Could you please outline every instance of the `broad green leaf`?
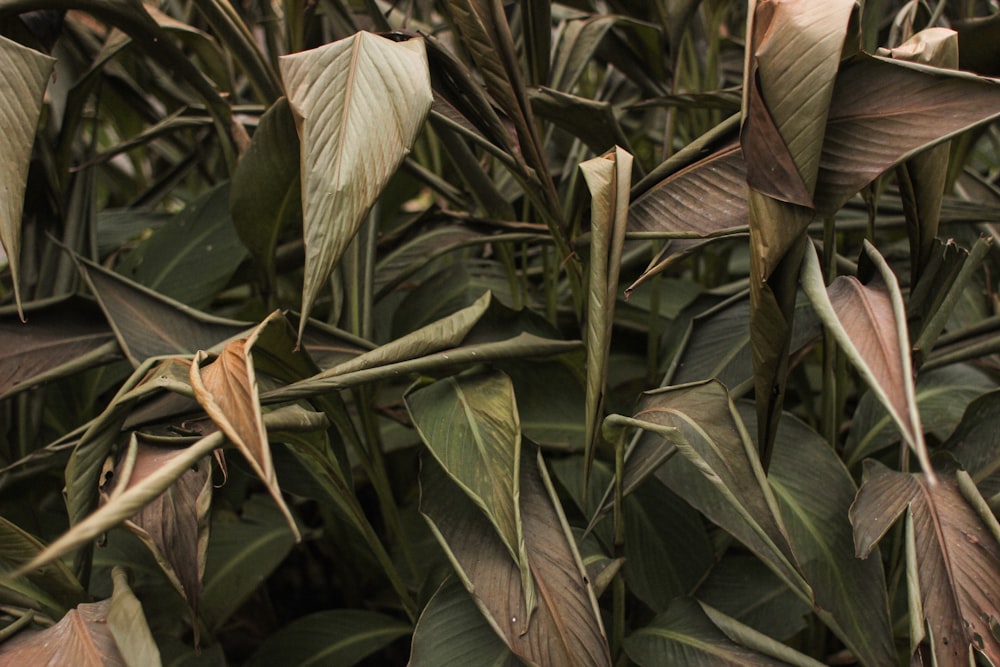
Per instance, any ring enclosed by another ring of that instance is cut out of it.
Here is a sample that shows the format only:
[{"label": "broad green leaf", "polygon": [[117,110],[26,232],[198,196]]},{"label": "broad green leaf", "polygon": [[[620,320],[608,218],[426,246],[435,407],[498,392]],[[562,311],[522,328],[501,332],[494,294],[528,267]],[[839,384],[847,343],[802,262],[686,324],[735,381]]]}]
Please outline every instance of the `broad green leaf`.
[{"label": "broad green leaf", "polygon": [[[244,503],[238,520],[217,517],[212,524],[202,596],[202,611],[204,620],[210,631],[217,631],[251,595],[284,559],[292,549],[295,539],[284,517],[271,501],[260,495],[254,495]],[[251,571],[255,576],[246,576]]]},{"label": "broad green leaf", "polygon": [[129,586],[127,574],[122,568],[114,568],[112,575],[114,587],[107,615],[107,624],[126,665],[142,665],[152,667],[159,667],[161,663],[159,651],[151,633],[141,604]]},{"label": "broad green leaf", "polygon": [[386,615],[370,611],[350,609],[338,609],[314,613],[297,619],[268,636],[246,664],[250,667],[270,667],[283,664],[294,665],[298,667],[350,667],[402,636],[409,634],[411,628],[408,624]]},{"label": "broad green leaf", "polygon": [[[668,372],[669,384],[676,385],[716,378],[738,395],[750,386],[753,378],[752,355],[750,345],[750,334],[747,324],[750,314],[749,296],[745,292],[736,295],[694,317],[690,329]],[[807,301],[803,299],[796,304],[790,349],[798,351],[819,335],[818,322]]]},{"label": "broad green leaf", "polygon": [[466,667],[473,665],[488,667],[514,667],[521,664],[489,625],[470,595],[456,578],[449,578],[437,590],[424,609],[414,629],[409,663],[410,667]]},{"label": "broad green leaf", "polygon": [[176,300],[195,308],[204,308],[226,286],[246,254],[238,242],[229,213],[229,185],[225,184],[213,189],[187,206],[176,216],[138,244],[116,268],[118,272],[168,298]]},{"label": "broad green leaf", "polygon": [[[712,667],[718,665],[731,665],[767,667],[793,665],[817,667],[821,664],[731,619],[727,619],[719,612],[712,610],[711,618],[704,606],[689,598],[676,598],[667,611],[655,617],[651,623],[633,632],[625,641],[625,650],[629,657],[642,667]],[[725,621],[728,632],[724,632],[714,621],[713,617]]]},{"label": "broad green leaf", "polygon": [[962,416],[961,421],[947,440],[945,447],[950,450],[977,483],[981,483],[990,478],[995,478],[1000,470],[1000,448],[996,447],[997,435],[1000,431],[1000,390],[995,390],[984,394],[969,404]]},{"label": "broad green leaf", "polygon": [[[212,484],[210,459],[207,456],[186,471],[157,498],[143,507],[137,514],[126,521],[125,526],[149,549],[171,583],[188,604],[194,617],[197,611],[204,571]],[[171,459],[184,454],[184,449],[162,447],[134,440],[127,453],[119,459],[109,483],[102,487],[102,495],[105,500],[110,500],[123,491],[139,484],[157,469]]]},{"label": "broad green leaf", "polygon": [[591,236],[586,327],[587,355],[585,469],[588,475],[600,437],[599,426],[603,418],[604,399],[607,388],[608,364],[620,267],[627,220],[633,157],[623,149],[616,147],[603,155],[581,163],[580,168],[591,195]]},{"label": "broad green leaf", "polygon": [[882,256],[866,241],[865,254],[875,265],[878,274],[866,285],[853,276],[839,276],[829,287],[825,286],[815,249],[807,249],[802,271],[802,286],[818,315],[841,348],[892,417],[904,440],[917,456],[924,471],[933,478],[934,474],[928,456],[915,395],[905,309],[895,276]]},{"label": "broad green leaf", "polygon": [[233,224],[241,241],[264,270],[270,281],[274,280],[274,254],[280,235],[302,216],[302,205],[299,166],[299,148],[294,119],[287,98],[279,98],[261,117],[249,147],[238,163],[233,177],[230,198]]},{"label": "broad green leaf", "polygon": [[[794,417],[787,415],[780,422],[768,479],[778,501],[792,548],[805,578],[814,593],[817,614],[852,651],[863,665],[891,664],[895,658],[885,578],[880,559],[859,560],[854,557],[853,532],[847,515],[857,492],[854,482],[836,454],[818,433]],[[755,412],[752,407],[741,405],[741,415],[751,429]]]},{"label": "broad green leaf", "polygon": [[593,100],[546,88],[541,88],[531,92],[530,98],[533,109],[538,116],[582,140],[594,153],[601,154],[618,146],[628,150],[629,142],[625,133],[617,119],[613,105],[608,102]]},{"label": "broad green leaf", "polygon": [[486,292],[490,292],[495,302],[513,305],[517,303],[510,280],[510,274],[499,261],[470,259],[447,265],[429,277],[407,294],[404,300],[392,310],[392,324],[391,329],[393,337],[402,337],[419,328],[423,328],[437,320],[447,318],[450,314],[472,305]]},{"label": "broad green leaf", "polygon": [[712,570],[710,575],[696,593],[698,599],[742,623],[779,640],[786,641],[807,627],[807,616],[811,610],[810,605],[799,597],[758,559],[747,554],[727,553]]},{"label": "broad green leaf", "polygon": [[55,59],[0,36],[0,69],[5,73],[0,82],[0,124],[4,129],[0,142],[0,154],[4,155],[3,166],[0,170],[0,244],[4,250],[11,273],[17,309],[21,309],[20,283],[21,221],[25,187],[36,129],[42,109],[43,96]]},{"label": "broad green leaf", "polygon": [[120,349],[102,314],[92,301],[75,296],[52,303],[28,304],[23,308],[28,322],[17,321],[10,315],[0,319],[0,335],[6,344],[0,352],[0,399],[37,385],[71,375],[92,366],[101,365],[121,358]]},{"label": "broad green leaf", "polygon": [[537,603],[527,555],[519,500],[521,496],[520,479],[521,436],[519,418],[512,384],[508,376],[495,372],[474,371],[444,379],[405,394],[406,407],[421,438],[447,474],[485,514],[501,539],[513,561],[520,569],[528,617],[532,614]]},{"label": "broad green leaf", "polygon": [[266,319],[246,338],[234,340],[227,344],[215,359],[204,367],[200,365],[208,356],[204,351],[196,354],[191,364],[190,382],[199,404],[244,456],[254,472],[265,485],[286,518],[297,542],[301,539],[295,521],[282,496],[271,459],[270,448],[258,394],[255,370],[250,352],[261,332],[273,317],[282,317],[277,311]]},{"label": "broad green leaf", "polygon": [[301,168],[304,241],[307,248],[301,310],[303,318],[299,333],[301,339],[305,320],[334,267],[360,227],[362,221],[413,144],[431,104],[430,82],[423,40],[415,39],[399,43],[364,31],[316,49],[280,58],[282,77],[301,143]]},{"label": "broad green leaf", "polygon": [[[932,433],[943,442],[960,422],[976,423],[963,419],[963,415],[977,397],[995,386],[990,379],[979,371],[969,366],[958,365],[941,368],[918,375],[915,388],[915,398],[921,417],[921,422],[925,433]],[[891,417],[873,393],[866,393],[859,402],[853,417],[844,450],[844,462],[851,469],[865,458],[873,456],[900,440],[899,433]]]},{"label": "broad green leaf", "polygon": [[[914,653],[920,650],[919,644],[928,639],[936,664],[945,667],[970,665],[970,646],[996,664],[1000,663],[1000,636],[997,632],[1000,615],[1000,545],[959,490],[955,478],[941,476],[936,479],[920,474],[910,474],[893,471],[873,460],[865,462],[864,481],[849,515],[854,526],[857,556],[866,558],[896,520],[907,510],[907,576],[910,584],[911,648]],[[923,637],[925,624],[930,637]]]},{"label": "broad green leaf", "polygon": [[462,247],[486,243],[491,240],[481,232],[466,225],[449,225],[428,230],[387,253],[376,264],[374,280],[374,288],[377,299],[387,296],[394,288],[438,257],[446,255]]},{"label": "broad green leaf", "polygon": [[[85,599],[86,591],[63,561],[56,561],[37,572],[30,573],[25,579],[15,580],[4,577],[0,584],[3,589],[17,593],[54,616],[60,616]],[[0,516],[0,570],[7,571],[28,562],[45,548],[44,543],[5,518]]]},{"label": "broad green leaf", "polygon": [[81,258],[77,258],[81,274],[96,298],[129,361],[136,367],[151,357],[175,354],[192,354],[201,349],[208,349],[247,330],[252,324],[214,317],[162,296],[128,279]]},{"label": "broad green leaf", "polygon": [[465,587],[471,592],[480,611],[516,655],[530,664],[558,667],[565,665],[611,665],[607,642],[595,600],[564,517],[547,477],[532,455],[521,457],[521,506],[524,517],[525,544],[538,592],[539,606],[528,624],[519,570],[490,524],[438,467],[425,461],[421,474],[421,508]]},{"label": "broad green leaf", "polygon": [[549,359],[526,361],[515,359],[498,362],[497,366],[513,380],[521,429],[524,436],[544,447],[573,451],[583,451],[585,439],[585,422],[584,415],[585,391],[582,373],[583,355],[566,355]]},{"label": "broad green leaf", "polygon": [[624,564],[623,571],[630,590],[655,612],[665,611],[674,598],[691,594],[708,573],[716,558],[701,516],[686,503],[657,480],[650,480],[625,498],[623,512],[625,524]]},{"label": "broad green leaf", "polygon": [[668,487],[711,520],[741,541],[764,561],[794,590],[805,599],[811,600],[812,593],[797,566],[777,501],[765,477],[755,448],[724,387],[717,380],[704,383],[680,386],[646,393],[641,399],[635,419],[678,429],[680,437],[673,442],[682,456],[674,456],[657,468],[655,473]]},{"label": "broad green leaf", "polygon": [[126,667],[126,663],[114,639],[108,619],[113,602],[109,599],[93,603],[83,603],[71,610],[56,624],[42,631],[23,631],[16,636],[0,644],[0,665],[73,665],[77,667]]}]

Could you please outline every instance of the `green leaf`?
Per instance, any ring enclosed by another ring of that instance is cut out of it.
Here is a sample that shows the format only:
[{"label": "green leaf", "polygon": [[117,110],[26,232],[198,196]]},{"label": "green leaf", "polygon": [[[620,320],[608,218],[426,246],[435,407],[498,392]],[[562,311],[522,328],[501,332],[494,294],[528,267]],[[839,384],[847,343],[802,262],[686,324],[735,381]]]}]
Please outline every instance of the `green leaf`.
[{"label": "green leaf", "polygon": [[589,475],[596,447],[600,437],[599,426],[603,418],[604,398],[607,387],[608,363],[620,267],[627,220],[633,158],[621,148],[616,147],[604,155],[584,162],[579,166],[591,195],[591,237],[586,327],[587,358],[586,369],[586,406],[585,475]]},{"label": "green leaf", "polygon": [[223,626],[226,621],[264,581],[289,553],[294,543],[294,538],[285,518],[270,499],[256,494],[245,502],[239,520],[224,520],[217,517],[212,524],[202,596],[202,611],[205,622],[212,632]]},{"label": "green leaf", "polygon": [[[724,632],[715,624],[702,605],[689,598],[676,598],[667,611],[655,617],[650,624],[633,632],[625,641],[625,650],[629,657],[642,667],[713,667],[717,665],[731,665],[769,667],[780,665],[795,665],[817,667],[821,664],[731,619],[725,619],[729,633]],[[731,637],[732,629],[739,629],[738,637]],[[722,619],[723,615],[713,610],[713,617]]]},{"label": "green leaf", "polygon": [[0,69],[6,73],[0,81],[0,124],[4,129],[0,142],[0,152],[4,157],[0,178],[0,242],[4,250],[11,273],[15,297],[20,312],[20,273],[21,221],[25,187],[36,129],[42,109],[43,96],[55,59],[0,36]]},{"label": "green leaf", "polygon": [[488,624],[470,595],[457,578],[449,578],[437,590],[423,611],[414,630],[409,665],[413,667],[466,667],[472,665],[487,667],[513,667],[520,663]]},{"label": "green leaf", "polygon": [[515,654],[530,664],[557,667],[565,665],[611,665],[607,642],[595,600],[568,528],[547,477],[531,455],[521,458],[521,499],[526,549],[537,589],[539,606],[528,624],[519,570],[488,520],[437,466],[425,460],[421,474],[421,508],[464,585],[472,594],[480,611]]},{"label": "green leaf", "polygon": [[159,667],[161,663],[159,651],[151,633],[141,604],[129,587],[127,576],[122,568],[114,568],[112,575],[114,586],[107,618],[107,624],[126,665],[147,665],[151,667]]},{"label": "green leaf", "polygon": [[675,427],[679,432],[675,444],[682,456],[674,456],[657,468],[655,474],[665,484],[708,518],[741,541],[764,561],[794,590],[805,599],[812,600],[812,593],[797,566],[777,501],[762,470],[756,449],[724,387],[715,381],[648,392],[641,399],[635,419],[653,423],[661,427]]},{"label": "green leaf", "polygon": [[786,641],[807,627],[806,617],[811,611],[810,605],[799,597],[757,558],[745,554],[727,553],[715,567],[703,585],[698,588],[696,595],[698,599],[740,622],[777,639]]},{"label": "green leaf", "polygon": [[[942,442],[962,422],[968,426],[982,420],[978,418],[974,421],[963,418],[963,414],[979,396],[995,386],[987,376],[970,366],[957,365],[937,369],[918,375],[915,390],[915,399],[919,410],[924,431],[935,434]],[[850,469],[866,458],[873,456],[900,440],[899,434],[891,417],[872,392],[863,395],[854,413],[844,450],[844,462]]]},{"label": "green leaf", "polygon": [[[786,415],[780,423],[768,479],[778,501],[792,547],[803,574],[813,591],[818,615],[853,652],[863,665],[891,664],[895,659],[885,577],[880,558],[860,560],[854,557],[852,528],[848,519],[848,512],[857,492],[854,482],[836,454],[817,432],[792,416]],[[741,414],[751,430],[754,414],[752,407],[742,406]]]},{"label": "green leaf", "polygon": [[995,390],[984,394],[968,405],[958,425],[945,444],[977,483],[996,477],[1000,469],[1000,452],[996,446],[996,435],[1000,430],[1000,390]]},{"label": "green leaf", "polygon": [[[86,591],[69,569],[62,561],[56,561],[45,567],[40,571],[30,573],[25,579],[15,580],[4,577],[0,582],[0,586],[8,591],[12,591],[30,600],[50,614],[59,617],[85,599]],[[30,561],[45,549],[44,543],[5,518],[0,517],[0,570],[5,572]]]},{"label": "green leaf", "polygon": [[304,241],[307,249],[299,337],[314,301],[370,209],[412,146],[430,107],[432,97],[423,40],[415,39],[398,43],[364,31],[316,49],[280,58],[282,78],[301,142],[301,168]]},{"label": "green leaf", "polygon": [[135,368],[148,358],[176,354],[192,354],[200,349],[209,349],[223,341],[246,331],[252,324],[211,316],[160,295],[124,277],[78,257],[78,266],[84,279],[96,297],[122,349]]},{"label": "green leaf", "polygon": [[168,298],[176,300],[195,308],[205,307],[226,286],[245,256],[243,248],[237,241],[229,211],[229,185],[225,184],[213,189],[187,206],[184,210],[145,239],[115,268],[118,272]]},{"label": "green leaf", "polygon": [[240,158],[233,176],[230,201],[233,221],[237,235],[273,283],[274,277],[274,254],[280,235],[296,221],[301,219],[302,208],[299,162],[299,144],[293,116],[287,98],[280,98],[262,115],[247,152]]},{"label": "green leaf", "polygon": [[43,383],[66,377],[96,365],[102,365],[121,358],[120,349],[101,312],[92,301],[73,296],[50,303],[26,304],[24,308],[28,321],[24,323],[5,316],[0,322],[0,335],[6,344],[0,352],[0,399]]},{"label": "green leaf", "polygon": [[536,605],[535,590],[526,553],[520,506],[520,474],[521,438],[519,418],[512,384],[508,376],[495,372],[474,371],[440,380],[430,385],[407,393],[405,399],[406,407],[421,438],[445,471],[484,513],[494,527],[521,573],[526,607],[529,617]]},{"label": "green leaf", "polygon": [[933,478],[934,474],[928,455],[916,402],[905,310],[896,278],[882,256],[866,241],[865,254],[875,265],[878,274],[866,286],[852,276],[839,276],[829,287],[825,287],[815,249],[807,250],[802,269],[802,286],[821,320],[889,413],[900,431],[904,440],[917,456],[924,471]]},{"label": "green leaf", "polygon": [[338,609],[310,614],[297,619],[268,636],[247,663],[248,667],[268,667],[284,664],[300,667],[351,667],[396,639],[409,633],[411,626],[394,618],[376,612],[350,609]]},{"label": "green leaf", "polygon": [[[630,590],[656,612],[665,611],[674,598],[691,594],[708,573],[716,558],[704,524],[699,514],[657,480],[650,480],[625,498],[623,512],[625,523],[624,566],[623,570]],[[676,545],[685,545],[679,550]]]}]

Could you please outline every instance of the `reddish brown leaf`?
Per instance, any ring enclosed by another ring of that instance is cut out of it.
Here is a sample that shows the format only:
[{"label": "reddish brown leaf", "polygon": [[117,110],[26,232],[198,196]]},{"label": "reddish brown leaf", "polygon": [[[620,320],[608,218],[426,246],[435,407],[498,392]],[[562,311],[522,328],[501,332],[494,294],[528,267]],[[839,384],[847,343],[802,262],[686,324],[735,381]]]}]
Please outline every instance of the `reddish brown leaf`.
[{"label": "reddish brown leaf", "polygon": [[906,509],[910,511],[913,549],[907,558],[915,567],[917,600],[911,600],[911,613],[921,613],[931,634],[932,648],[915,646],[913,650],[925,653],[931,649],[940,667],[968,667],[969,647],[973,647],[996,664],[1000,664],[1000,640],[997,635],[1000,612],[1000,545],[962,495],[954,477],[941,477],[933,484],[925,475],[899,473],[869,459],[865,464],[864,481],[849,515],[855,530],[855,544],[858,557],[867,557],[873,547]]},{"label": "reddish brown leaf", "polygon": [[0,645],[0,667],[50,666],[71,665],[75,667],[125,667],[125,663],[114,639],[107,621],[111,603],[110,599],[95,603],[81,604],[69,612],[55,625],[43,631],[22,633]]},{"label": "reddish brown leaf", "polygon": [[[195,467],[189,469],[169,488],[157,498],[145,506],[125,524],[149,548],[171,582],[188,603],[193,613],[197,610],[203,578],[208,535],[209,508],[211,497],[211,461],[206,457]],[[183,453],[184,449],[173,449],[140,443],[136,446],[134,459],[125,456],[115,467],[112,483],[102,489],[102,496],[105,500],[119,492],[137,485],[171,459]]]},{"label": "reddish brown leaf", "polygon": [[251,467],[264,483],[288,521],[298,541],[300,536],[294,520],[282,497],[273,466],[267,433],[264,427],[253,363],[250,351],[259,334],[274,316],[264,320],[248,338],[229,341],[215,360],[201,368],[201,364],[208,356],[204,351],[198,352],[191,366],[190,381],[198,402],[212,419],[246,458]]}]

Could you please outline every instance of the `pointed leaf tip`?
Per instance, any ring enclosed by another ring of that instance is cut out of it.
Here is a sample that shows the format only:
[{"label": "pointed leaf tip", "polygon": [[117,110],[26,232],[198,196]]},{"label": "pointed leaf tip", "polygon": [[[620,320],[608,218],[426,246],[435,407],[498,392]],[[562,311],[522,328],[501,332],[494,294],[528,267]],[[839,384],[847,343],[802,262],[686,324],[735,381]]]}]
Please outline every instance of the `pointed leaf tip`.
[{"label": "pointed leaf tip", "polygon": [[281,73],[301,143],[300,162],[304,237],[306,249],[300,340],[311,308],[334,268],[368,212],[414,143],[432,103],[431,83],[423,39],[396,42],[364,31],[316,49],[281,57]]}]

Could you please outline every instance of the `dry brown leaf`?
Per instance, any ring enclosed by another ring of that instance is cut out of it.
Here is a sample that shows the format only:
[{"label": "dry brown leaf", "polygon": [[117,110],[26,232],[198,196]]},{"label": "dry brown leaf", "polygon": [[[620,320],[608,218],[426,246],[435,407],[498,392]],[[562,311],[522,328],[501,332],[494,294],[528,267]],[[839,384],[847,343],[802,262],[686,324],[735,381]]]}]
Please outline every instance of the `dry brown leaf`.
[{"label": "dry brown leaf", "polygon": [[125,663],[114,639],[107,621],[112,602],[108,599],[97,603],[84,603],[67,613],[57,624],[43,631],[23,632],[0,645],[0,667],[65,667],[69,665],[76,667],[125,667]]}]

